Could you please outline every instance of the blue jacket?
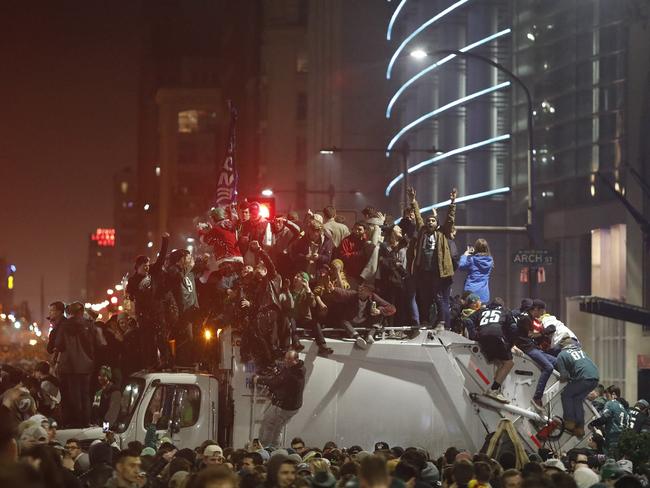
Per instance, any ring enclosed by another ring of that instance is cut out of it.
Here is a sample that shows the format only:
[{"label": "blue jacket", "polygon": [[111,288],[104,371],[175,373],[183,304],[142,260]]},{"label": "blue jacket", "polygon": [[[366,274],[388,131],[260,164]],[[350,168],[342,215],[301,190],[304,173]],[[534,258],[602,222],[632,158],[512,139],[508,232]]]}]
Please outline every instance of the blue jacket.
[{"label": "blue jacket", "polygon": [[466,255],[464,254],[460,257],[459,270],[468,271],[464,286],[464,290],[478,295],[483,303],[488,303],[490,299],[489,284],[489,277],[493,267],[493,257],[484,255]]}]

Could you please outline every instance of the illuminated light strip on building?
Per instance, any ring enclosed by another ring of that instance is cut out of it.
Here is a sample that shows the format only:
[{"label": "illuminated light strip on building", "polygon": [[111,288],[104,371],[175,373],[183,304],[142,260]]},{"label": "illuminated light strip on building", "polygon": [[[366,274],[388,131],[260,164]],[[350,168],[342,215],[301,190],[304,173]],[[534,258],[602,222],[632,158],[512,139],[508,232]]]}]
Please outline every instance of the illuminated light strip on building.
[{"label": "illuminated light strip on building", "polygon": [[[507,87],[511,85],[511,81],[507,81],[486,89],[484,89],[479,91],[458,99],[451,102],[428,113],[423,115],[405,126],[396,134],[390,142],[386,150],[390,151],[404,134],[405,134],[414,127],[425,121],[442,113],[452,108],[463,104],[474,99]],[[390,154],[387,151],[387,156]]]},{"label": "illuminated light strip on building", "polygon": [[[421,162],[407,169],[409,175],[410,174],[422,168],[448,158],[455,155],[471,151],[471,150],[498,142],[504,141],[510,139],[511,135],[509,134],[504,134],[458,148],[452,150],[427,160]],[[386,188],[385,195],[388,197],[392,189],[397,183],[403,179],[403,174],[398,174],[389,184]]]},{"label": "illuminated light strip on building", "polygon": [[407,0],[401,0],[400,4],[397,6],[389,22],[386,37],[389,42],[391,39],[392,32],[393,26],[400,12],[404,6],[406,4]]},{"label": "illuminated light strip on building", "polygon": [[[503,187],[495,189],[459,197],[456,199],[456,203],[461,203],[474,200],[497,195],[507,193],[509,193],[511,189],[510,187]],[[428,212],[435,208],[436,209],[452,204],[450,200],[446,200],[441,202],[421,208],[420,211],[422,213]],[[395,219],[395,224],[399,224],[401,218]]]},{"label": "illuminated light strip on building", "polygon": [[413,39],[428,27],[447,15],[470,1],[471,0],[460,0],[458,1],[442,11],[431,18],[419,27],[404,39],[393,55],[389,63],[386,74],[386,78],[390,80],[393,65],[400,54],[409,43]]},{"label": "illuminated light strip on building", "polygon": [[[407,81],[399,88],[390,101],[387,107],[386,114],[386,118],[390,118],[393,106],[405,90],[419,79],[435,69],[443,65],[457,57],[455,54],[450,54],[422,70]],[[490,42],[498,38],[509,34],[512,32],[510,28],[508,28],[479,40],[460,49],[461,52],[467,52],[475,48]]]}]

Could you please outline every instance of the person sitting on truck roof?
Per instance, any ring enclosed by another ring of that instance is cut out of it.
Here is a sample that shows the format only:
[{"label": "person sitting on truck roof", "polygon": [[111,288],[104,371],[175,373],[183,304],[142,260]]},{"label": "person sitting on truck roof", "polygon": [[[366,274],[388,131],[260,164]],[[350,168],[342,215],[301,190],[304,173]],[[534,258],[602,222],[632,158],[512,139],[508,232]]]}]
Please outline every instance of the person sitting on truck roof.
[{"label": "person sitting on truck roof", "polygon": [[502,403],[510,403],[501,393],[501,385],[514,365],[511,346],[506,339],[512,323],[512,314],[505,309],[503,301],[499,298],[495,298],[485,309],[478,310],[464,321],[470,339],[477,340],[484,356],[489,363],[494,363],[497,367],[493,383],[487,391],[486,395]]},{"label": "person sitting on truck roof", "polygon": [[277,375],[269,376],[254,376],[258,383],[268,387],[272,395],[271,405],[266,409],[260,428],[259,437],[262,445],[267,445],[279,446],[281,432],[289,421],[298,411],[302,407],[305,382],[305,368],[296,351],[289,351],[285,354],[284,366]]},{"label": "person sitting on truck roof", "polygon": [[[318,353],[322,355],[328,355],[333,353],[332,349],[327,347],[325,339],[319,322],[316,317],[317,307],[319,307],[318,299],[312,290],[309,283],[309,275],[305,272],[298,272],[294,277],[290,285],[284,287],[284,293],[287,297],[290,307],[287,313],[291,324],[292,335],[296,335],[295,331],[297,327],[301,327],[311,331],[315,337],[315,341],[318,347]],[[292,341],[296,350],[300,351],[304,348],[296,337]]]},{"label": "person sitting on truck roof", "polygon": [[[395,306],[387,302],[375,293],[372,285],[364,283],[360,285],[358,290],[345,290],[331,286],[324,298],[329,311],[335,311],[334,324],[346,330],[349,336],[354,339],[357,347],[364,349],[374,342],[373,333],[380,328],[381,316],[392,316],[396,311]],[[363,328],[368,330],[365,340],[355,328]]]}]

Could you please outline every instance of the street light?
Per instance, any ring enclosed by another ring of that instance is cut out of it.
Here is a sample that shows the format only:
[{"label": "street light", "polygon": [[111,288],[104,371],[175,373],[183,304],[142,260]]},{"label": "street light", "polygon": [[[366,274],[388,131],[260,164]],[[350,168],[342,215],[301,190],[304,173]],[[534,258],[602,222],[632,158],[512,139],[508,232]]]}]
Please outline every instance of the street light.
[{"label": "street light", "polygon": [[410,52],[410,56],[418,60],[421,60],[427,57],[428,57],[428,52],[423,49],[419,48],[421,49],[415,49]]},{"label": "street light", "polygon": [[261,191],[261,195],[265,196],[266,197],[272,197],[273,195],[273,190],[271,189],[265,189]]},{"label": "street light", "polygon": [[[528,196],[527,223],[530,246],[535,249],[537,245],[537,236],[536,219],[534,214],[535,210],[535,196],[533,191],[534,185],[534,174],[532,166],[534,155],[533,103],[530,91],[524,82],[516,75],[511,71],[499,63],[491,59],[481,55],[469,52],[457,50],[437,50],[431,54],[448,55],[454,55],[469,59],[475,59],[488,64],[492,66],[507,76],[522,88],[526,96],[528,109],[527,120],[528,141],[527,162],[527,178],[528,182],[527,189]],[[529,280],[531,297],[534,295],[535,290],[531,280]]]}]

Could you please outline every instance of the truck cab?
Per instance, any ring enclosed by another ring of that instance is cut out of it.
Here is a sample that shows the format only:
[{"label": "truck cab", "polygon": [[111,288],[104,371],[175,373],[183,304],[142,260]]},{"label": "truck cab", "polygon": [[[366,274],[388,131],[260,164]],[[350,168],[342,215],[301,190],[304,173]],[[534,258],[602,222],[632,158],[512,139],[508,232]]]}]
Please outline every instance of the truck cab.
[{"label": "truck cab", "polygon": [[[210,374],[188,370],[177,369],[172,371],[156,372],[141,371],[128,378],[122,390],[122,396],[119,417],[110,430],[115,434],[115,440],[120,448],[125,448],[128,443],[136,440],[144,443],[148,425],[152,424],[154,412],[160,412],[161,416],[156,425],[156,432],[159,439],[167,437],[176,445],[195,446],[207,439],[217,439],[218,415],[218,399],[219,385],[216,377]],[[68,429],[58,431],[57,438],[63,442],[70,438],[77,438],[84,446],[96,439],[103,439],[106,435],[101,427],[90,427],[83,429]]]}]

